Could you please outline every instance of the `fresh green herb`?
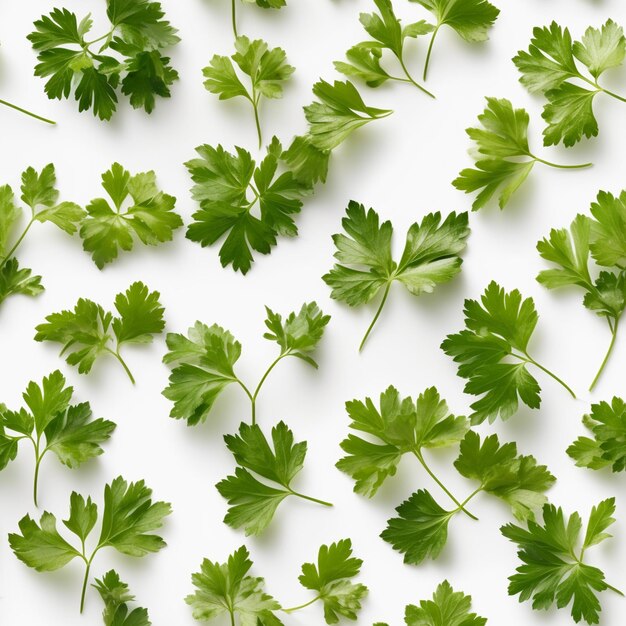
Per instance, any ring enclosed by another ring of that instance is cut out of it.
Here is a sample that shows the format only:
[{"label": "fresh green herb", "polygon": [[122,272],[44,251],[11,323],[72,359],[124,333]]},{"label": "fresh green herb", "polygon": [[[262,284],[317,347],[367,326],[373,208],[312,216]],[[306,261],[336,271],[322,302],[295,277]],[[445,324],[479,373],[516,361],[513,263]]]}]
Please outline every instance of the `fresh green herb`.
[{"label": "fresh green herb", "polygon": [[105,605],[103,613],[103,621],[105,626],[152,626],[145,608],[135,608],[131,611],[128,607],[128,603],[133,602],[135,598],[129,591],[128,585],[120,580],[119,574],[115,570],[110,570],[100,580],[96,580],[94,586],[99,593]]},{"label": "fresh green herb", "polygon": [[536,163],[562,169],[576,169],[591,166],[591,163],[576,165],[560,165],[535,156],[530,150],[528,139],[529,116],[525,109],[514,109],[510,101],[505,99],[487,98],[487,107],[478,118],[481,127],[467,128],[466,133],[475,143],[475,169],[469,168],[462,170],[452,184],[458,189],[468,194],[480,190],[472,205],[473,210],[482,209],[497,192],[501,210],[507,205],[515,191],[524,183]]},{"label": "fresh green herb", "polygon": [[121,347],[125,344],[144,344],[151,343],[155,334],[159,334],[163,331],[165,324],[163,317],[164,310],[159,301],[159,291],[150,292],[147,286],[139,281],[131,285],[125,293],[118,294],[115,299],[115,307],[120,316],[104,310],[102,306],[88,299],[79,299],[73,311],[67,310],[46,316],[46,322],[36,327],[35,341],[50,341],[63,344],[61,355],[67,353],[66,362],[77,367],[80,374],[89,374],[96,359],[103,354],[107,353],[113,356],[120,362],[133,385],[136,381],[120,353]]},{"label": "fresh green herb", "polygon": [[605,401],[591,405],[591,412],[583,417],[583,423],[591,432],[594,438],[580,437],[567,449],[567,454],[576,461],[576,465],[596,470],[610,467],[613,472],[626,471],[626,402],[620,398],[614,397],[610,404]]},{"label": "fresh green herb", "polygon": [[97,506],[90,497],[86,499],[74,491],[70,498],[70,516],[63,523],[67,529],[79,539],[80,547],[76,547],[66,541],[57,530],[57,519],[52,513],[44,512],[38,525],[28,514],[19,521],[19,533],[10,533],[9,543],[17,558],[28,566],[40,572],[57,571],[77,557],[85,563],[85,573],[81,596],[80,609],[82,613],[92,562],[97,553],[104,548],[112,548],[125,555],[139,557],[161,550],[166,544],[160,536],[151,533],[163,526],[163,520],[171,511],[170,504],[163,502],[151,502],[152,490],[145,486],[144,480],[129,484],[122,477],[118,477],[104,487],[104,508],[100,536],[94,549],[88,553],[85,544],[98,519]]},{"label": "fresh green herb", "polygon": [[113,203],[113,208],[107,199],[99,198],[92,200],[87,207],[87,215],[81,223],[80,235],[83,240],[84,249],[92,254],[93,260],[100,269],[117,258],[119,250],[128,251],[132,250],[135,237],[147,246],[173,240],[173,231],[183,225],[182,218],[173,211],[176,201],[174,197],[160,191],[156,184],[156,174],[152,171],[132,175],[118,163],[114,163],[110,169],[102,175],[102,186]]},{"label": "fresh green herb", "polygon": [[438,32],[442,26],[448,26],[466,41],[471,43],[487,41],[488,37],[488,32],[495,22],[500,12],[496,7],[486,0],[409,0],[419,4],[434,14],[437,23],[431,27],[432,34],[424,66],[423,79],[426,80],[434,42]]},{"label": "fresh green herb", "polygon": [[[379,13],[360,13],[360,21],[366,31],[373,39],[359,43],[348,50],[346,56],[349,62],[334,62],[335,68],[340,72],[350,77],[355,77],[365,81],[368,86],[377,87],[389,80],[398,81],[412,84],[417,88],[428,95],[434,97],[432,93],[416,82],[409,72],[404,59],[404,45],[407,38],[415,38],[433,31],[433,27],[422,20],[402,27],[400,19],[396,18],[391,0],[374,0]],[[396,58],[405,76],[399,77],[391,75],[381,64],[382,55],[384,50],[389,50]]]},{"label": "fresh green herb", "polygon": [[377,311],[360,345],[361,350],[381,313],[393,282],[399,280],[414,296],[432,292],[438,284],[447,282],[459,273],[462,262],[460,255],[466,247],[466,240],[470,233],[467,213],[450,213],[443,221],[439,212],[429,214],[419,223],[415,223],[408,229],[404,251],[398,264],[392,258],[391,242],[393,230],[391,222],[386,221],[381,224],[378,214],[372,209],[366,211],[363,205],[351,201],[342,222],[346,234],[337,234],[332,237],[337,250],[334,256],[339,262],[323,279],[332,289],[331,297],[345,302],[350,306],[358,306],[371,301],[382,290],[383,294]]},{"label": "fresh green herb", "polygon": [[538,321],[538,315],[532,298],[522,299],[521,293],[516,289],[508,293],[493,280],[485,290],[480,302],[469,299],[465,300],[464,308],[466,329],[447,337],[441,345],[442,350],[459,364],[458,375],[468,380],[464,389],[466,393],[482,397],[470,406],[475,412],[470,416],[473,424],[479,424],[487,419],[492,422],[499,418],[506,420],[518,411],[519,400],[531,408],[538,408],[541,401],[539,384],[528,370],[528,365],[533,365],[557,381],[575,398],[574,392],[557,376],[533,359],[529,353],[529,343]]},{"label": "fresh green herb", "polygon": [[30,412],[24,408],[17,411],[8,410],[5,405],[0,405],[0,470],[4,469],[17,456],[19,441],[27,439],[32,443],[35,454],[35,466],[33,486],[33,497],[36,507],[38,498],[38,477],[41,463],[47,452],[53,452],[61,463],[73,469],[90,459],[104,453],[100,445],[108,440],[116,426],[113,422],[101,418],[93,420],[89,403],[70,405],[73,394],[73,388],[66,385],[66,380],[58,369],[43,379],[41,386],[31,381],[23,395],[23,399]]},{"label": "fresh green herb", "polygon": [[[220,100],[242,97],[248,100],[253,108],[259,146],[262,147],[262,134],[259,116],[259,104],[262,98],[281,98],[283,93],[283,83],[289,80],[296,68],[288,64],[285,51],[280,48],[269,48],[268,44],[260,39],[252,41],[246,36],[238,36],[235,42],[236,53],[231,57],[216,55],[212,58],[209,65],[202,70],[206,80],[204,84],[207,90],[219,96]],[[250,89],[246,88],[238,76],[232,61],[236,63],[242,73],[250,78]]]},{"label": "fresh green herb", "polygon": [[254,260],[251,250],[268,255],[277,242],[277,236],[294,237],[299,233],[293,216],[301,211],[303,198],[311,192],[311,186],[297,179],[290,170],[278,173],[283,151],[280,142],[274,137],[268,147],[266,156],[257,166],[249,152],[237,146],[235,154],[228,152],[220,144],[216,149],[206,144],[195,149],[200,157],[185,163],[193,181],[192,195],[201,208],[193,214],[193,221],[188,228],[186,237],[204,247],[212,245],[226,236],[219,251],[222,267],[229,265],[245,274],[249,271]]},{"label": "fresh green herb", "polygon": [[[520,51],[513,60],[521,74],[520,82],[532,93],[542,93],[548,101],[542,115],[548,125],[544,132],[544,145],[555,145],[561,142],[566,146],[572,146],[584,137],[590,138],[598,135],[598,124],[593,111],[593,104],[596,94],[603,93],[626,103],[626,98],[609,91],[598,83],[599,77],[608,70],[622,65],[626,54],[626,40],[622,28],[610,19],[599,29],[589,27],[580,41],[573,41],[569,30],[554,22],[548,27],[535,27],[528,51]],[[581,71],[580,63],[588,72]]]},{"label": "fresh green herb", "polygon": [[[536,245],[541,257],[559,267],[540,272],[536,279],[549,289],[574,286],[580,287],[586,292],[583,302],[584,306],[607,320],[611,336],[611,340],[605,357],[589,389],[594,389],[609,360],[616,342],[620,319],[626,307],[626,230],[626,191],[617,197],[601,190],[591,208],[593,219],[578,214],[568,229],[552,229],[549,238],[541,241]],[[589,266],[590,256],[602,269],[596,279],[592,278]]]},{"label": "fresh green herb", "polygon": [[524,564],[517,568],[517,573],[510,577],[509,595],[519,595],[520,602],[533,599],[533,610],[549,609],[556,601],[557,608],[565,608],[572,602],[571,614],[576,623],[584,620],[589,624],[598,624],[601,607],[596,593],[609,589],[623,595],[620,591],[607,583],[603,572],[598,568],[587,564],[583,560],[587,549],[602,542],[612,536],[605,532],[614,522],[615,499],[610,497],[592,508],[584,537],[581,544],[582,519],[577,512],[566,518],[562,509],[546,504],[543,509],[543,525],[529,520],[527,529],[511,524],[502,527],[501,531],[504,536],[519,546],[518,556]]},{"label": "fresh green herb", "polygon": [[14,255],[33,225],[37,223],[51,222],[72,236],[77,230],[76,224],[82,220],[84,212],[78,205],[68,202],[58,203],[59,192],[56,188],[56,176],[54,166],[48,163],[39,173],[32,167],[26,168],[21,177],[21,201],[29,207],[31,215],[25,227],[17,237],[12,236],[21,216],[21,208],[16,205],[13,191],[9,185],[0,186],[0,304],[10,295],[21,294],[35,296],[44,291],[40,276],[32,276],[31,269],[21,268]]},{"label": "fresh green herb", "polygon": [[403,554],[405,563],[419,564],[428,558],[437,559],[447,541],[449,521],[460,511],[466,511],[465,507],[475,496],[482,492],[488,493],[502,500],[509,505],[514,516],[521,520],[534,519],[535,512],[547,501],[545,493],[555,482],[555,478],[546,467],[538,464],[533,456],[518,455],[516,443],[500,444],[496,435],[487,436],[482,443],[478,434],[470,430],[461,443],[459,456],[454,465],[460,474],[479,483],[475,490],[452,510],[446,510],[439,505],[427,490],[419,490],[396,509],[399,517],[389,520],[387,527],[380,536],[396,550]]},{"label": "fresh green herb", "polygon": [[[437,588],[433,595],[432,600],[421,600],[419,606],[407,605],[405,613],[405,625],[410,626],[485,626],[487,620],[471,612],[471,597],[461,592],[455,592],[448,581],[444,580]],[[389,626],[383,623],[378,623],[373,626]]]},{"label": "fresh green herb", "polygon": [[293,140],[289,148],[282,153],[281,158],[297,180],[308,187],[312,187],[315,183],[320,182],[325,183],[327,177],[330,154],[330,150],[321,150],[313,144],[309,135],[296,136]]},{"label": "fresh green herb", "polygon": [[[333,506],[329,503],[300,493],[291,488],[291,484],[303,467],[307,449],[307,442],[294,443],[293,433],[284,422],[279,422],[272,430],[271,434],[273,449],[258,425],[241,424],[238,435],[225,435],[226,446],[232,453],[238,465],[234,474],[219,482],[216,487],[219,492],[231,505],[223,522],[234,528],[244,527],[246,535],[257,535],[262,533],[270,523],[278,507],[285,498],[294,496],[326,506]],[[280,487],[271,486],[258,479],[255,475],[268,480]]]},{"label": "fresh green herb", "polygon": [[[128,97],[133,108],[144,108],[149,114],[154,110],[156,97],[170,97],[170,86],[178,79],[178,73],[170,65],[170,59],[162,55],[161,51],[180,42],[175,30],[164,17],[160,2],[145,0],[107,0],[106,14],[111,28],[101,36],[91,40],[86,39],[94,23],[89,14],[81,20],[70,10],[57,8],[34,23],[35,29],[28,37],[37,53],[39,62],[34,69],[36,75],[47,79],[45,91],[50,99],[67,99],[73,91],[81,112],[92,108],[94,115],[103,120],[110,120],[117,107],[117,90],[121,83],[121,92]],[[96,51],[91,48],[96,44],[101,44]]]},{"label": "fresh green herb", "polygon": [[[251,4],[256,4],[256,6],[267,9],[279,9],[286,6],[286,0],[241,0],[244,2]],[[231,18],[233,33],[235,38],[238,38],[237,21],[237,8],[236,10],[237,0],[231,0]]]}]

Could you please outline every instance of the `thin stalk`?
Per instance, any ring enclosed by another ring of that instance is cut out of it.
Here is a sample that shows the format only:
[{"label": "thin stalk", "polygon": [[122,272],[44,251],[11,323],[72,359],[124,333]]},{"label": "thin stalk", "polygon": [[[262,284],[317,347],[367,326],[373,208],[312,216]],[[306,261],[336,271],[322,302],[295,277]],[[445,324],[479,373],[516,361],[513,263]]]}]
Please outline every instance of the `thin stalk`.
[{"label": "thin stalk", "polygon": [[369,336],[381,313],[386,302],[389,292],[393,280],[389,280],[384,292],[383,296],[377,311],[363,338],[361,343],[359,347],[359,352],[361,352]]},{"label": "thin stalk", "polygon": [[623,97],[615,93],[604,88],[601,88],[601,91],[607,95],[608,95],[622,102],[626,102],[626,98]]},{"label": "thin stalk", "polygon": [[478,488],[473,491],[461,504],[459,510],[464,510],[463,507],[464,507],[479,493],[483,490],[483,485],[481,484]]},{"label": "thin stalk", "polygon": [[15,252],[26,236],[35,221],[34,213],[33,211],[33,216],[20,236],[14,245],[4,257],[0,263],[0,271],[9,259],[13,256]]},{"label": "thin stalk", "polygon": [[229,609],[230,618],[231,624],[231,626],[235,626],[235,614],[233,609]]},{"label": "thin stalk", "polygon": [[38,115],[30,111],[7,101],[0,99],[0,105],[3,105],[18,111],[36,119],[51,125],[55,125],[56,122]]},{"label": "thin stalk", "polygon": [[619,325],[619,319],[616,319],[614,324],[611,329],[612,333],[612,337],[606,354],[598,371],[589,388],[589,391],[592,391],[597,383],[603,371],[609,360],[613,350],[616,341],[617,333]]},{"label": "thin stalk", "polygon": [[570,395],[576,400],[576,396],[574,392],[564,381],[551,371],[537,362],[529,355],[526,352],[524,356],[515,354],[511,355],[532,364],[541,370],[552,378],[567,390]]},{"label": "thin stalk", "polygon": [[41,462],[43,458],[43,455],[39,455],[38,446],[36,448],[36,459],[34,476],[33,487],[33,498],[35,507],[38,507],[38,482],[40,466]]},{"label": "thin stalk", "polygon": [[414,451],[416,457],[422,466],[429,475],[452,501],[457,505],[458,509],[462,511],[473,520],[478,521],[478,518],[464,508],[464,503],[461,503],[447,488],[432,471],[426,463],[420,452]]},{"label": "thin stalk", "polygon": [[256,129],[257,130],[258,142],[259,150],[262,146],[262,134],[259,116],[258,105],[258,100],[253,90],[253,97],[252,101],[254,113]]},{"label": "thin stalk", "polygon": [[440,27],[440,25],[437,25],[432,34],[428,49],[424,66],[423,76],[423,80],[426,81],[430,61],[434,43],[437,34]]},{"label": "thin stalk", "polygon": [[113,355],[120,363],[124,369],[132,384],[135,386],[136,382],[128,366],[124,360],[121,356],[119,352],[119,347],[115,351],[109,348],[106,348],[106,351]]},{"label": "thin stalk", "polygon": [[620,590],[605,582],[606,588],[618,594],[623,597],[624,595],[624,593]]},{"label": "thin stalk", "polygon": [[318,596],[307,602],[297,606],[286,609],[281,609],[283,612],[288,613],[292,613],[307,607],[313,604],[319,600],[321,598]]},{"label": "thin stalk", "polygon": [[401,56],[397,58],[409,82],[413,84],[416,87],[427,95],[434,99],[435,99],[435,95],[429,91],[424,87],[416,82],[411,75],[408,70],[406,66],[402,57]]},{"label": "thin stalk", "polygon": [[289,491],[292,495],[308,501],[322,505],[327,507],[331,507],[335,506],[332,503],[325,501],[309,496],[300,493],[289,489]]},{"label": "thin stalk", "polygon": [[558,164],[545,160],[534,155],[529,152],[529,156],[538,162],[554,168],[563,169],[579,169],[589,167],[593,165],[593,163],[589,163],[570,165],[566,165]]},{"label": "thin stalk", "polygon": [[257,386],[254,392],[251,397],[252,409],[252,425],[256,424],[256,401],[262,386],[271,372],[278,363],[285,357],[290,355],[290,352],[286,352],[280,354],[272,363],[266,371]]},{"label": "thin stalk", "polygon": [[[236,20],[236,1],[238,0],[232,0],[231,3],[231,17],[232,27],[235,39],[238,37],[237,27]],[[234,616],[233,619],[234,621]]]}]

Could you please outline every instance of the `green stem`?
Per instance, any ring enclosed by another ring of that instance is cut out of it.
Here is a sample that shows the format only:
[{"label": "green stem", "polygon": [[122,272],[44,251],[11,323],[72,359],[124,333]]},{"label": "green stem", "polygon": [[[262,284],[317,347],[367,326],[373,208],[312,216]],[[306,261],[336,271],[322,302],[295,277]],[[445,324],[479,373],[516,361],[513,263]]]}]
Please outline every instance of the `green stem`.
[{"label": "green stem", "polygon": [[479,493],[483,490],[483,485],[481,484],[478,488],[473,491],[460,505],[458,510],[464,510],[464,507]]},{"label": "green stem", "polygon": [[363,338],[361,343],[359,347],[359,352],[361,352],[368,338],[380,315],[386,302],[389,292],[393,280],[389,280],[386,287],[381,301],[377,311]]},{"label": "green stem", "polygon": [[619,95],[600,86],[600,90],[607,95],[612,97],[622,102],[626,102],[626,98]]},{"label": "green stem", "polygon": [[325,501],[309,496],[300,493],[289,489],[289,491],[292,495],[308,501],[322,505],[327,507],[331,507],[335,506],[332,503]]},{"label": "green stem", "polygon": [[272,363],[266,371],[257,386],[253,394],[251,395],[245,386],[241,383],[242,387],[247,391],[251,401],[252,407],[252,425],[256,424],[256,401],[262,386],[271,372],[274,368],[281,360],[287,356],[290,356],[290,352],[286,352],[280,354]]},{"label": "green stem", "polygon": [[605,582],[606,586],[606,588],[618,594],[623,597],[624,595],[624,593],[620,590]]},{"label": "green stem", "polygon": [[258,107],[258,101],[253,91],[253,102],[252,100],[253,105],[255,121],[258,139],[259,150],[262,146],[262,134],[259,116]]},{"label": "green stem", "polygon": [[433,32],[429,45],[424,66],[423,76],[423,80],[426,81],[430,61],[434,43],[437,34],[440,27],[440,25],[437,25]]},{"label": "green stem", "polygon": [[408,70],[404,62],[403,58],[399,55],[398,59],[403,70],[408,80],[412,84],[424,93],[434,99],[435,99],[435,95],[429,91],[424,87],[416,82],[411,75]]},{"label": "green stem", "polygon": [[619,325],[619,319],[616,319],[614,324],[612,328],[612,336],[610,344],[606,354],[598,371],[590,387],[589,386],[589,391],[592,391],[596,385],[603,371],[609,360],[613,350],[616,341],[617,333]]},{"label": "green stem", "polygon": [[230,618],[231,626],[235,626],[235,614],[233,609],[229,609]]},{"label": "green stem", "polygon": [[26,236],[35,221],[34,212],[33,210],[33,216],[24,230],[16,242],[13,246],[5,256],[0,264],[0,271],[9,259],[13,256],[15,252]]},{"label": "green stem", "polygon": [[36,119],[51,125],[55,125],[56,122],[38,115],[28,110],[23,108],[4,100],[0,99],[0,104],[8,107],[25,114]]},{"label": "green stem", "polygon": [[236,20],[236,1],[238,0],[232,0],[231,5],[231,15],[232,27],[235,39],[238,37],[237,27]]},{"label": "green stem", "polygon": [[37,454],[36,460],[34,476],[33,487],[33,498],[35,507],[38,507],[38,482],[40,466],[43,456],[43,455],[39,456],[38,445],[36,451],[36,456]]},{"label": "green stem", "polygon": [[459,511],[460,509],[473,520],[477,521],[479,519],[463,507],[465,503],[461,503],[445,486],[432,471],[426,463],[423,457],[419,451],[413,451],[416,457],[422,466],[429,475],[457,506]]},{"label": "green stem", "polygon": [[105,349],[116,358],[120,363],[124,369],[132,384],[135,386],[136,382],[128,366],[124,360],[121,356],[119,350],[119,345],[117,350],[113,351],[110,347]]},{"label": "green stem", "polygon": [[589,167],[593,165],[593,163],[589,163],[570,165],[566,165],[558,164],[545,160],[534,155],[529,153],[528,155],[536,161],[551,167],[561,169],[579,169]]},{"label": "green stem", "polygon": [[576,396],[573,390],[560,378],[551,371],[537,362],[525,352],[525,357],[520,357],[522,356],[514,354],[511,356],[515,356],[527,362],[531,363],[538,368],[548,375],[565,388],[572,397],[572,398],[576,399]]},{"label": "green stem", "polygon": [[313,604],[319,600],[321,598],[318,596],[307,602],[297,606],[286,609],[281,609],[283,612],[288,613],[292,613],[307,607]]}]

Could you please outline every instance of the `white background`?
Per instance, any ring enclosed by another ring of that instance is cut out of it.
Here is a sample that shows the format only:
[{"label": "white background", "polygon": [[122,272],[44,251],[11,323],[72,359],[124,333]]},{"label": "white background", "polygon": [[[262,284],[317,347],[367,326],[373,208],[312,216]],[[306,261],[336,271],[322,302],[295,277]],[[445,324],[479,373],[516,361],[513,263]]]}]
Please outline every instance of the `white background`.
[{"label": "white background", "polygon": [[[103,456],[72,472],[49,456],[42,467],[40,506],[65,519],[72,489],[102,501],[102,486],[120,473],[129,480],[145,478],[157,498],[172,502],[174,512],[162,532],[170,547],[140,560],[102,550],[93,566],[94,575],[116,567],[158,626],[194,624],[183,597],[193,590],[189,579],[204,557],[222,561],[245,540],[255,562],[253,573],[266,577],[268,591],[288,606],[311,598],[296,582],[302,562],[314,559],[318,546],[348,536],[364,563],[361,579],[371,590],[358,623],[403,624],[404,605],[427,598],[443,578],[472,596],[474,609],[496,626],[563,625],[571,623],[568,611],[536,612],[507,594],[507,579],[517,564],[514,547],[497,530],[512,518],[505,505],[485,494],[473,501],[478,524],[459,514],[450,525],[450,539],[441,558],[418,567],[402,565],[402,557],[377,537],[397,504],[423,486],[444,504],[445,498],[410,457],[371,501],[352,493],[352,481],[334,468],[348,424],[344,401],[378,394],[392,383],[408,396],[435,384],[456,414],[468,412],[471,398],[464,395],[454,364],[438,347],[445,335],[461,329],[463,299],[478,296],[491,279],[534,298],[541,318],[531,345],[532,354],[567,380],[581,394],[578,402],[541,374],[542,410],[521,409],[509,422],[480,426],[481,433],[497,432],[502,440],[517,440],[521,453],[532,453],[559,477],[549,496],[553,502],[586,515],[593,504],[615,494],[618,504],[615,538],[588,553],[614,586],[626,587],[626,493],[622,476],[576,468],[564,450],[583,430],[580,418],[592,402],[625,394],[626,332],[593,396],[585,392],[610,341],[606,324],[581,306],[581,293],[549,293],[534,280],[543,264],[535,249],[536,241],[588,209],[599,188],[618,193],[625,184],[623,152],[626,143],[625,104],[599,96],[595,105],[601,136],[570,150],[541,148],[541,99],[528,96],[510,59],[529,43],[532,27],[558,20],[578,37],[589,24],[598,26],[610,17],[625,23],[626,10],[620,0],[500,0],[501,14],[488,45],[466,45],[451,30],[439,33],[428,85],[438,96],[436,101],[403,84],[361,90],[368,104],[396,110],[393,116],[362,129],[333,154],[328,184],[320,186],[298,219],[300,238],[282,241],[244,277],[220,266],[216,248],[202,249],[178,232],[173,243],[154,249],[137,248],[100,272],[80,245],[52,225],[36,225],[19,251],[20,263],[42,275],[47,291],[38,298],[12,297],[0,309],[0,401],[19,408],[24,386],[60,367],[74,386],[76,401],[90,401],[96,415],[114,420],[119,425]],[[282,418],[310,448],[297,488],[335,503],[332,510],[297,500],[285,501],[266,535],[250,540],[221,523],[227,506],[213,485],[235,467],[222,441],[250,411],[239,388],[228,389],[207,422],[193,429],[168,417],[171,404],[159,393],[167,385],[163,336],[151,346],[127,350],[127,359],[138,380],[134,389],[117,363],[103,357],[90,376],[81,376],[58,357],[56,345],[33,342],[34,328],[49,313],[72,306],[81,295],[111,307],[114,296],[136,279],[161,292],[169,331],[183,331],[197,319],[229,328],[243,345],[238,374],[253,385],[276,354],[276,346],[262,338],[265,303],[283,314],[314,298],[333,317],[318,354],[319,372],[296,360],[281,363],[270,378],[259,399],[259,420],[266,429]],[[201,143],[244,146],[257,154],[253,120],[245,102],[221,102],[203,88],[201,71],[214,53],[231,54],[230,3],[225,0],[162,0],[183,41],[171,53],[181,76],[170,100],[160,100],[151,117],[122,102],[118,115],[108,125],[78,111],[75,102],[48,102],[41,80],[31,75],[36,59],[26,38],[34,19],[54,6],[50,1],[31,0],[0,5],[0,97],[16,101],[60,122],[54,129],[6,109],[1,110],[0,181],[18,188],[22,169],[55,162],[62,199],[84,204],[101,194],[100,175],[117,159],[133,172],[155,169],[161,187],[178,198],[177,208],[187,224],[196,207],[189,194],[190,182],[183,164]],[[570,172],[538,166],[504,213],[493,208],[471,216],[472,231],[462,273],[454,282],[418,300],[396,285],[376,330],[362,355],[356,349],[377,303],[354,310],[329,299],[329,290],[320,278],[332,265],[332,241],[350,198],[372,207],[395,224],[395,248],[400,252],[407,227],[430,211],[468,210],[472,201],[449,183],[470,162],[464,129],[475,122],[487,96],[506,97],[529,110],[531,144],[544,158],[567,163],[594,161],[593,169]],[[239,31],[284,47],[297,70],[281,101],[267,102],[261,109],[267,139],[274,132],[286,142],[305,129],[301,107],[310,102],[313,81],[337,78],[331,63],[364,36],[357,15],[374,4],[360,0],[291,0],[288,7],[276,13],[241,5]],[[32,451],[24,444],[17,459],[0,476],[0,623],[7,626],[100,624],[101,603],[94,589],[89,592],[84,617],[77,614],[82,571],[79,561],[53,574],[39,574],[16,561],[5,540],[24,514],[38,515],[31,502]],[[455,449],[429,456],[439,475],[461,496],[475,488],[452,469]],[[624,624],[625,600],[604,592],[602,625]],[[81,15],[91,9],[96,19],[95,37],[103,30],[104,2],[64,1]],[[289,626],[323,624],[320,605],[284,619]],[[420,6],[396,0],[397,11],[407,22],[429,17]],[[408,64],[420,76],[425,40],[407,46]],[[606,78],[615,90],[626,92],[626,67]]]}]

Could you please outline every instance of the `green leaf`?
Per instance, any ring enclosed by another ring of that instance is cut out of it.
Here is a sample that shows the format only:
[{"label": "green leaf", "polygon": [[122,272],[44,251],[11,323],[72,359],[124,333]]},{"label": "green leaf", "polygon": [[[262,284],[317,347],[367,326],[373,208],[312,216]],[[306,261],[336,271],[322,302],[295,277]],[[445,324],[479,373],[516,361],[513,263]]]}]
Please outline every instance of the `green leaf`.
[{"label": "green leaf", "polygon": [[156,96],[167,98],[172,97],[170,88],[179,77],[178,72],[169,65],[171,59],[162,55],[156,50],[140,52],[130,59],[126,66],[128,71],[122,82],[122,94],[129,96],[130,104],[136,109],[142,108],[148,113],[152,113],[156,105]]},{"label": "green leaf", "polygon": [[326,182],[330,152],[327,150],[321,150],[313,145],[309,136],[296,136],[290,146],[281,156],[281,160],[284,161],[296,180],[309,188],[317,182]]},{"label": "green leaf", "polygon": [[362,80],[370,87],[375,88],[394,78],[381,66],[382,52],[381,46],[370,42],[362,42],[350,48],[346,53],[347,62],[338,61],[334,62],[336,70],[349,77],[353,77]]},{"label": "green leaf", "polygon": [[302,573],[299,578],[300,583],[306,588],[316,592],[317,598],[322,601],[324,608],[324,617],[327,624],[337,624],[342,616],[355,621],[361,608],[361,601],[368,593],[367,587],[359,583],[354,583],[350,580],[359,574],[362,564],[362,560],[352,556],[352,544],[350,539],[344,539],[338,542],[328,545],[322,545],[319,550],[317,563],[305,563],[302,567]]},{"label": "green leaf", "polygon": [[0,268],[0,303],[10,296],[19,294],[31,296],[36,296],[43,292],[44,288],[41,282],[41,276],[32,276],[32,270],[25,268],[20,269],[18,261],[14,258],[10,258],[4,262]]},{"label": "green leaf", "polygon": [[626,39],[622,28],[610,19],[599,29],[588,27],[580,42],[575,42],[573,46],[574,55],[585,65],[591,74],[596,79],[608,69],[618,67],[622,65],[626,56]]},{"label": "green leaf", "polygon": [[2,259],[8,250],[8,246],[12,232],[19,219],[21,214],[21,210],[15,203],[14,193],[9,185],[2,185],[0,188],[0,256]]},{"label": "green leaf", "polygon": [[402,399],[397,389],[391,386],[380,395],[380,409],[376,408],[371,398],[366,398],[365,402],[354,400],[346,403],[346,409],[351,419],[350,428],[364,432],[376,438],[376,443],[351,434],[340,445],[347,455],[336,464],[337,468],[351,476],[355,481],[354,491],[372,498],[388,476],[395,475],[398,464],[405,453],[413,453],[419,456],[424,448],[438,448],[456,445],[462,440],[469,428],[466,417],[450,415],[447,405],[434,387],[426,389],[415,401],[409,397]]},{"label": "green leaf", "polygon": [[460,444],[460,455],[455,462],[455,467],[464,477],[478,481],[482,490],[503,500],[510,506],[515,517],[520,520],[534,520],[535,514],[547,501],[545,493],[557,480],[544,465],[538,465],[534,456],[518,455],[516,443],[508,443],[500,445],[497,435],[487,436],[481,444],[480,435],[470,430]]},{"label": "green leaf", "polygon": [[436,559],[442,551],[447,541],[448,529],[448,524],[455,512],[443,510],[427,490],[419,490],[411,495],[408,499],[396,508],[399,517],[388,520],[386,529],[380,534],[381,538],[391,544],[394,549],[403,554],[405,563],[417,565],[428,559]]},{"label": "green leaf", "polygon": [[366,106],[358,91],[351,82],[335,81],[332,85],[321,79],[313,87],[313,93],[319,99],[304,108],[306,118],[309,124],[309,135],[311,143],[320,150],[332,150],[339,146],[353,131],[370,122],[390,115],[393,111]]},{"label": "green leaf", "polygon": [[562,510],[546,503],[543,509],[543,525],[529,520],[527,529],[510,524],[501,528],[501,534],[519,546],[518,556],[523,564],[517,568],[517,573],[510,577],[509,595],[520,595],[520,602],[533,598],[533,609],[547,609],[555,603],[558,608],[565,608],[572,602],[571,614],[575,622],[585,621],[589,624],[599,624],[600,604],[596,594],[609,588],[602,571],[585,563],[583,559],[584,550],[611,536],[604,532],[615,520],[612,516],[615,510],[615,500],[611,497],[592,509],[584,538],[581,542],[582,522],[579,513],[574,513],[567,519]]},{"label": "green leaf", "polygon": [[195,326],[189,329],[188,338],[180,334],[169,333],[165,339],[169,351],[163,358],[164,363],[175,365],[169,379],[170,385],[163,391],[163,395],[175,403],[169,416],[179,419],[186,419],[189,426],[204,422],[221,392],[231,383],[237,381],[233,368],[241,353],[241,344],[227,331],[216,325],[209,327],[197,321]]},{"label": "green leaf", "polygon": [[610,403],[603,401],[591,405],[591,412],[583,417],[583,423],[592,432],[593,438],[579,437],[567,450],[568,455],[576,461],[576,465],[593,469],[601,469],[610,465],[613,472],[626,471],[626,402],[618,397],[614,397]]},{"label": "green leaf", "polygon": [[253,565],[249,557],[248,551],[243,545],[229,557],[226,563],[221,564],[204,559],[200,571],[191,575],[196,591],[184,600],[192,608],[194,620],[209,621],[222,616],[230,616],[232,622],[237,615],[240,626],[282,626],[282,622],[276,617],[275,612],[280,610],[280,604],[271,596],[264,591],[264,579],[247,575]]},{"label": "green leaf", "polygon": [[121,580],[118,573],[114,570],[110,570],[100,579],[95,581],[94,586],[99,593],[105,606],[103,613],[103,621],[105,626],[151,626],[147,610],[143,608],[136,608],[131,611],[128,607],[128,603],[133,602],[135,598],[129,591],[128,585]]},{"label": "green leaf", "polygon": [[606,267],[626,267],[626,242],[623,235],[626,230],[626,191],[622,192],[618,198],[609,192],[600,191],[595,202],[591,206],[591,213],[595,219],[591,222],[590,251],[595,261],[600,265]]},{"label": "green leaf", "polygon": [[73,491],[70,497],[70,515],[67,521],[63,522],[67,529],[73,533],[83,542],[85,541],[93,529],[97,520],[98,513],[96,504],[92,502],[91,497],[86,500],[82,496]]},{"label": "green leaf", "polygon": [[461,592],[455,592],[446,579],[437,588],[433,595],[432,600],[422,600],[419,606],[412,605],[406,606],[405,621],[408,626],[485,626],[488,620],[470,612],[471,608],[471,597]]},{"label": "green leaf", "polygon": [[589,138],[598,136],[598,124],[593,111],[593,101],[597,92],[567,82],[558,88],[549,91],[545,94],[548,100],[543,112],[542,116],[548,125],[544,131],[544,146],[557,145],[561,142],[567,147],[571,147],[580,141],[583,136]]}]

